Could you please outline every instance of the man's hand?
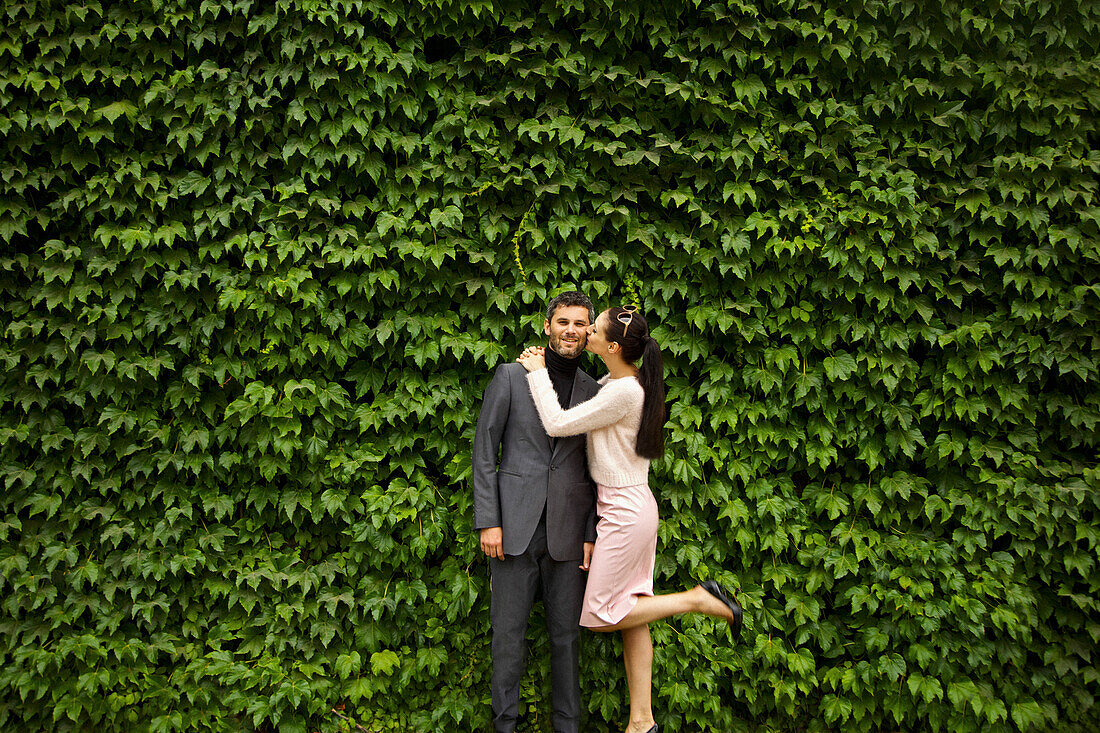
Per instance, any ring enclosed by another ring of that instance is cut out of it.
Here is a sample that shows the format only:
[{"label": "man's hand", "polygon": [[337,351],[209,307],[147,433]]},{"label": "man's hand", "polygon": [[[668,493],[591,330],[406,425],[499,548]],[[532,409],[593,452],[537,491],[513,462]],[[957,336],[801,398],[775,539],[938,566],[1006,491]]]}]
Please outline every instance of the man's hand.
[{"label": "man's hand", "polygon": [[594,543],[590,542],[583,542],[583,558],[582,563],[579,567],[583,570],[588,571],[590,568],[591,560],[594,548]]},{"label": "man's hand", "polygon": [[482,550],[488,557],[504,560],[502,532],[502,527],[492,527],[480,530],[480,545]]}]

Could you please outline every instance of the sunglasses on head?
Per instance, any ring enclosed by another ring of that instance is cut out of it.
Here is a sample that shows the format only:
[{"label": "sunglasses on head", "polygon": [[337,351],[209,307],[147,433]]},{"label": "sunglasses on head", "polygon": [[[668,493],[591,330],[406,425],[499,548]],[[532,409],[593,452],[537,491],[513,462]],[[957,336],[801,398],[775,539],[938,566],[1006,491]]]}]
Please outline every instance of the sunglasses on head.
[{"label": "sunglasses on head", "polygon": [[617,321],[624,324],[623,337],[625,337],[634,315],[638,310],[637,305],[629,305],[621,306],[622,312],[616,316]]}]

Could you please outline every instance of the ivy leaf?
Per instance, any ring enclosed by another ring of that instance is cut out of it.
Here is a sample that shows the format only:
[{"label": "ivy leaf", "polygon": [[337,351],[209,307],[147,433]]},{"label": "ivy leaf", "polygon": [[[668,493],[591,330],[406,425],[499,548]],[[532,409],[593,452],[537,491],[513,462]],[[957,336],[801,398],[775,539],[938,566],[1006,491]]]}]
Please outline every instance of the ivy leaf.
[{"label": "ivy leaf", "polygon": [[847,353],[840,353],[839,355],[831,356],[824,359],[823,366],[829,379],[837,381],[845,381],[857,370],[857,365],[853,356]]},{"label": "ivy leaf", "polygon": [[1038,703],[1032,700],[1012,704],[1012,719],[1021,730],[1027,730],[1035,726],[1041,725],[1046,719],[1042,709]]},{"label": "ivy leaf", "polygon": [[373,673],[377,675],[388,676],[400,665],[400,658],[391,650],[384,650],[371,654],[371,669]]},{"label": "ivy leaf", "polygon": [[457,206],[451,205],[441,209],[436,209],[430,212],[430,221],[433,228],[437,228],[441,226],[455,228],[460,226],[464,216]]},{"label": "ivy leaf", "polygon": [[[336,660],[335,667],[337,673],[341,679],[346,679],[352,675],[358,673],[361,667],[361,658],[357,650],[352,652],[338,655]],[[373,666],[373,658],[372,660],[372,668]]]},{"label": "ivy leaf", "polygon": [[95,114],[103,118],[112,123],[120,116],[125,115],[131,119],[137,114],[137,107],[131,102],[124,100],[119,100],[103,106],[96,109]]}]

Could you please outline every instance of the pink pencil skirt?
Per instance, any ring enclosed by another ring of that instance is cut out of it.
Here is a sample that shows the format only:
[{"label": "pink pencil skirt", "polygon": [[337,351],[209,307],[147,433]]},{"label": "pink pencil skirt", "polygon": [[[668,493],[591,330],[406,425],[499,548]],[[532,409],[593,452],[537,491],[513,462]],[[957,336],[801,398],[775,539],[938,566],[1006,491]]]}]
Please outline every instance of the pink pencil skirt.
[{"label": "pink pencil skirt", "polygon": [[658,521],[657,504],[647,484],[624,487],[611,487],[597,484],[597,511],[600,517],[597,527],[597,538],[589,572],[579,625],[589,629],[616,625],[635,607],[639,595],[652,596]]}]

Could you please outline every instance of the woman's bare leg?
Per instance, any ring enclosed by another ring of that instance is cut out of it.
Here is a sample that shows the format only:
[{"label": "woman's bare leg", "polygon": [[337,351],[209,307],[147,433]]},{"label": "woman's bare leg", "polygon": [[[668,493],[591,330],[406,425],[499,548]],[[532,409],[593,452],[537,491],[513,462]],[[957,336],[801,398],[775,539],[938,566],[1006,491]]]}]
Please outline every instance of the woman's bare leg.
[{"label": "woman's bare leg", "polygon": [[682,613],[696,612],[733,621],[733,615],[729,608],[700,585],[688,591],[654,596],[638,596],[635,607],[617,625],[591,628],[591,631],[605,632],[621,630],[623,639],[624,663],[628,685],[630,705],[630,723],[625,733],[644,733],[654,726],[651,704],[652,644],[648,623]]},{"label": "woman's bare leg", "polygon": [[591,630],[603,632],[629,629],[671,616],[692,612],[702,613],[732,621],[733,615],[726,605],[699,585],[692,589],[684,592],[651,596],[638,596],[635,607],[616,625],[596,628]]},{"label": "woman's bare leg", "polygon": [[644,733],[650,730],[655,723],[652,712],[651,699],[652,657],[652,642],[648,624],[643,624],[622,630],[624,663],[629,693],[630,721],[625,733]]}]

